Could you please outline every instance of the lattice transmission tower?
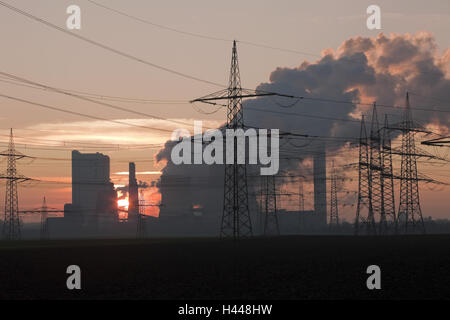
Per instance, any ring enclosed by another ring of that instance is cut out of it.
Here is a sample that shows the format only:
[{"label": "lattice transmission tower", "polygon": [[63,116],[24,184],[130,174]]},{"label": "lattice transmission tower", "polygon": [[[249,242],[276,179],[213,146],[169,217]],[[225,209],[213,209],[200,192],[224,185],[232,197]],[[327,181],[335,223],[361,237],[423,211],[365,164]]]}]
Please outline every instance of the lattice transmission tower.
[{"label": "lattice transmission tower", "polygon": [[[224,201],[220,237],[229,237],[238,238],[252,235],[252,229],[248,201],[247,177],[246,168],[246,164],[237,164],[237,145],[235,142],[234,153],[234,164],[225,164]],[[228,92],[229,97],[227,111],[227,129],[243,129],[244,123],[242,105],[242,98],[238,97],[242,94],[241,82],[238,61],[236,43],[234,40],[233,47]]]},{"label": "lattice transmission tower", "polygon": [[145,200],[139,200],[139,208],[137,217],[137,221],[136,238],[138,239],[142,239],[146,238],[147,234],[146,227],[145,210],[146,204]]},{"label": "lattice transmission tower", "polygon": [[3,231],[2,229],[3,238],[9,240],[16,240],[21,238],[21,221],[19,213],[18,190],[18,183],[32,179],[30,179],[18,174],[16,167],[16,160],[27,157],[20,153],[16,152],[13,136],[13,132],[11,128],[9,143],[7,151],[0,154],[7,157],[7,168],[6,173],[1,178],[6,180],[5,205],[4,210]]},{"label": "lattice transmission tower", "polygon": [[[373,103],[372,116],[369,143],[369,169],[371,194],[372,208],[372,215],[375,224],[385,221],[384,213],[384,181],[382,177],[383,169],[382,160],[381,137],[376,107],[376,103]],[[374,233],[377,233],[376,229]]]},{"label": "lattice transmission tower", "polygon": [[337,193],[337,181],[338,179],[335,166],[333,160],[332,164],[330,194],[330,217],[329,226],[330,230],[334,230],[338,228],[339,226],[338,200]]},{"label": "lattice transmission tower", "polygon": [[369,156],[369,147],[364,117],[363,115],[361,120],[361,124],[359,144],[358,180],[358,195],[355,225],[355,234],[358,235],[362,233],[365,233],[369,235],[376,235],[376,229],[375,220],[373,215],[372,198],[371,175]]},{"label": "lattice transmission tower", "polygon": [[417,159],[418,155],[416,151],[415,141],[416,127],[413,122],[409,99],[409,95],[407,92],[406,97],[406,104],[401,125],[402,138],[401,157],[400,197],[400,201],[398,213],[398,217],[399,231],[403,233],[425,233],[425,228],[420,204],[419,193],[419,181],[417,169]]},{"label": "lattice transmission tower", "polygon": [[391,137],[389,127],[388,118],[386,114],[385,117],[384,126],[382,130],[382,165],[383,169],[382,174],[383,196],[384,211],[383,220],[380,221],[379,230],[379,235],[393,234],[397,234],[397,222],[394,191],[394,177],[392,157]]},{"label": "lattice transmission tower", "polygon": [[264,231],[264,235],[269,236],[280,235],[279,226],[277,208],[277,192],[276,187],[275,176],[264,176],[265,187],[265,191],[264,204],[265,210]]},{"label": "lattice transmission tower", "polygon": [[265,179],[261,177],[261,179],[259,179],[259,201],[257,221],[258,223],[258,233],[262,235],[264,232],[264,226],[265,206]]},{"label": "lattice transmission tower", "polygon": [[[252,227],[248,202],[248,195],[247,174],[246,165],[238,163],[238,150],[236,141],[234,141],[234,160],[232,164],[225,164],[224,193],[224,200],[220,231],[220,237],[231,237],[235,239],[253,236]],[[242,89],[239,68],[236,41],[233,42],[231,65],[228,88],[200,98],[192,100],[191,103],[200,102],[211,104],[218,104],[217,101],[222,100],[227,100],[227,118],[226,129],[230,129],[237,130],[245,128],[244,121],[244,115],[242,107],[242,102],[244,98],[253,98],[263,96],[274,96],[279,94],[275,93],[255,91],[255,90]]]}]

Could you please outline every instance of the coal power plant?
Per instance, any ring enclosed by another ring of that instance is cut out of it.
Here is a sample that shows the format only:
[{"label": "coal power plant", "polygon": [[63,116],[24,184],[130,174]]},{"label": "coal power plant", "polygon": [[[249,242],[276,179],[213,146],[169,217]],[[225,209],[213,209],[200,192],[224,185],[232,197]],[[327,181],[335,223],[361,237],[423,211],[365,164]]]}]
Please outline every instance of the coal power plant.
[{"label": "coal power plant", "polygon": [[[0,98],[0,168],[0,300],[137,300],[146,315],[185,319],[267,318],[290,319],[309,314],[304,306],[310,305],[312,318],[326,311],[348,315],[351,306],[336,300],[450,300],[450,214],[448,200],[450,185],[450,0],[310,1],[207,1],[123,1],[117,0],[51,1],[0,0],[1,35]],[[131,312],[119,302],[111,308],[96,304],[103,318],[106,310]],[[373,306],[364,310],[387,315],[390,310]],[[323,309],[313,300],[325,300],[329,307]],[[52,314],[48,305],[42,314]]]},{"label": "coal power plant", "polygon": [[[241,85],[236,41],[233,41],[229,88],[190,101],[190,103],[220,104],[227,107],[227,122],[215,131],[216,136],[227,132],[226,147],[232,142],[233,148],[220,156],[216,155],[217,141],[197,141],[204,134],[201,130],[190,135],[167,141],[155,156],[155,161],[164,163],[160,178],[150,183],[139,181],[135,162],[130,161],[128,166],[128,184],[115,186],[111,179],[110,156],[100,153],[83,153],[73,149],[71,160],[72,202],[64,204],[64,210],[47,207],[47,196],[41,209],[18,212],[17,181],[28,181],[27,177],[9,176],[7,198],[12,204],[5,213],[3,230],[6,239],[17,239],[21,237],[20,213],[39,213],[41,217],[40,238],[103,237],[198,237],[245,238],[255,236],[271,236],[305,234],[346,234],[369,235],[424,234],[431,220],[423,218],[419,193],[419,181],[434,185],[439,182],[418,172],[417,158],[446,162],[445,158],[421,150],[416,144],[415,132],[429,132],[413,119],[409,93],[406,92],[405,106],[398,116],[402,121],[391,125],[386,114],[381,125],[376,102],[371,105],[369,115],[363,114],[360,120],[347,118],[350,123],[347,127],[322,127],[309,124],[312,135],[294,133],[297,123],[287,119],[281,123],[283,129],[275,129],[277,133],[258,127],[244,124],[244,113],[248,123],[256,122],[258,126],[270,126],[270,118],[261,118],[254,113],[254,107],[271,108],[266,97],[273,97],[302,100],[302,97],[282,94],[270,90],[277,83],[263,84],[256,90],[243,89]],[[263,175],[264,165],[250,162],[252,144],[270,136],[265,145],[276,158],[276,174]],[[16,173],[15,160],[28,157],[15,151],[13,134],[11,129],[9,148],[8,172]],[[343,164],[337,171],[334,162],[344,150],[358,151],[358,162]],[[323,130],[348,130],[350,135],[359,130],[359,136],[337,138],[322,135]],[[349,202],[355,213],[351,221],[340,218],[339,210]],[[160,199],[147,200],[143,194],[149,188],[155,188]],[[344,182],[356,180],[358,191],[350,191],[343,188]],[[207,164],[197,160],[210,150],[214,160]],[[173,161],[173,153],[183,147],[182,161]],[[395,200],[395,181],[399,181],[400,189],[398,209]],[[400,158],[400,172],[394,169],[393,156]],[[396,138],[402,139],[399,146],[393,147],[391,141]],[[352,168],[359,174],[353,178],[347,171]],[[194,163],[183,161],[193,154]],[[313,189],[309,193],[303,190],[304,184]],[[333,163],[332,171],[326,169],[329,163]],[[49,217],[50,213],[62,213],[62,215]],[[342,192],[347,203],[340,202]],[[286,197],[290,198],[289,206],[284,202]],[[277,70],[281,78],[285,70]],[[237,132],[244,133],[242,141]],[[356,196],[349,201],[349,194]],[[227,136],[231,129],[233,136]]]},{"label": "coal power plant", "polygon": [[[217,236],[222,214],[223,203],[219,199],[224,190],[223,185],[223,166],[217,165],[208,166],[204,165],[194,171],[192,176],[162,174],[158,187],[161,194],[161,202],[156,204],[148,204],[144,199],[140,199],[139,183],[136,177],[136,166],[134,162],[129,162],[128,184],[125,188],[128,201],[128,208],[119,208],[118,203],[118,193],[123,191],[124,187],[115,188],[110,177],[110,157],[101,153],[82,153],[73,149],[71,162],[72,180],[72,202],[65,204],[61,216],[57,217],[48,216],[53,211],[47,208],[45,218],[42,222],[41,231],[46,233],[41,238],[111,237],[137,237],[137,225],[145,224],[145,232],[144,237]],[[279,229],[280,234],[322,233],[327,231],[327,203],[326,154],[323,150],[314,154],[313,180],[314,184],[313,202],[315,210],[293,210],[278,209]],[[249,198],[255,236],[264,233],[265,208],[261,204],[262,199],[258,194],[261,190],[254,189]],[[159,217],[146,215],[144,209],[149,206],[159,206]],[[176,168],[182,172],[186,169],[181,165]]]},{"label": "coal power plant", "polygon": [[[146,227],[146,237],[209,236],[216,236],[222,214],[222,202],[214,200],[224,193],[222,166],[203,166],[203,170],[196,170],[193,176],[162,175],[160,181],[161,203],[157,204],[160,210],[158,217],[146,216],[140,221],[145,201],[140,199],[139,184],[136,178],[136,164],[129,162],[127,194],[128,206],[125,210],[118,207],[118,193],[110,178],[110,158],[100,153],[84,153],[74,150],[72,154],[72,203],[65,203],[63,217],[47,217],[46,228],[50,238],[66,238],[96,236],[105,237],[113,235],[121,237],[134,237],[138,223],[144,223]],[[316,210],[295,211],[279,210],[278,214],[280,234],[301,234],[327,231],[327,206],[326,191],[327,187],[326,170],[326,155],[324,150],[314,155],[314,205]],[[255,196],[249,196],[255,228],[255,234],[263,233],[264,209],[258,203],[261,199]],[[184,170],[181,165],[178,170]]]}]

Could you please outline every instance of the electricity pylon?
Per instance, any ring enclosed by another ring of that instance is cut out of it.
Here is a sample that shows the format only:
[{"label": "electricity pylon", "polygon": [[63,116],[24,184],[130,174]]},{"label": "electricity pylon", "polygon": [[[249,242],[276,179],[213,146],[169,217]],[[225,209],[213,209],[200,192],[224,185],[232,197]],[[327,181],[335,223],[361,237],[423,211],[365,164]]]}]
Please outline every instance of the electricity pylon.
[{"label": "electricity pylon", "polygon": [[264,231],[264,235],[267,236],[280,235],[277,208],[277,193],[275,180],[275,176],[267,176],[263,179],[265,180],[265,212]]},{"label": "electricity pylon", "polygon": [[[231,236],[234,238],[246,237],[252,235],[252,229],[248,201],[247,177],[246,168],[246,164],[237,164],[237,145],[235,142],[234,153],[234,164],[225,164],[224,200],[221,230],[221,237],[227,237]],[[235,40],[233,44],[231,66],[228,93],[229,97],[227,111],[227,129],[242,129],[244,125],[242,105],[242,98],[238,97],[243,94],[242,92],[236,45]]]},{"label": "electricity pylon", "polygon": [[49,238],[48,221],[48,207],[46,203],[46,199],[44,196],[43,201],[43,203],[41,209],[41,216],[40,235],[40,239],[42,240],[46,240]]},{"label": "electricity pylon", "polygon": [[0,178],[7,180],[6,181],[5,204],[3,226],[3,230],[2,231],[4,239],[11,240],[17,240],[21,238],[21,222],[19,214],[18,195],[17,185],[20,182],[26,181],[31,179],[18,174],[16,167],[16,160],[28,157],[20,153],[16,152],[13,137],[13,133],[11,128],[10,133],[10,139],[7,151],[0,154],[7,157],[7,173]]},{"label": "electricity pylon", "polygon": [[259,234],[263,234],[264,232],[264,221],[263,216],[264,218],[265,198],[265,181],[262,177],[261,179],[259,179],[260,184],[259,188],[260,187],[259,209],[258,220],[258,225],[259,231],[258,229]]},{"label": "electricity pylon", "polygon": [[330,217],[329,226],[330,230],[334,230],[338,228],[339,226],[338,200],[337,195],[337,178],[336,169],[334,165],[334,160],[332,163],[331,185],[330,209]]},{"label": "electricity pylon", "polygon": [[393,234],[397,234],[397,222],[394,191],[394,177],[392,157],[391,138],[389,128],[388,118],[386,114],[383,130],[382,143],[382,165],[383,169],[382,174],[383,196],[384,211],[383,220],[380,221],[379,230],[380,235]]},{"label": "electricity pylon", "polygon": [[403,233],[425,233],[425,228],[420,205],[417,166],[417,156],[415,142],[415,126],[413,122],[408,93],[406,95],[406,104],[403,116],[403,120],[401,126],[402,137],[401,160],[400,195],[400,201],[398,213],[398,217],[399,231]]},{"label": "electricity pylon", "polygon": [[147,234],[146,230],[145,211],[145,200],[139,200],[139,209],[137,217],[137,223],[136,238],[139,239],[143,239],[145,238]]},{"label": "electricity pylon", "polygon": [[372,110],[372,117],[369,144],[369,163],[370,163],[369,167],[371,183],[370,186],[371,187],[372,213],[374,221],[380,223],[385,221],[384,212],[384,188],[382,176],[383,170],[381,148],[381,137],[376,108],[376,103],[374,103]]},{"label": "electricity pylon", "polygon": [[364,232],[369,235],[376,235],[376,229],[372,205],[372,196],[371,177],[369,157],[369,148],[365,123],[364,116],[362,116],[360,133],[359,146],[358,178],[358,198],[355,223],[355,234],[358,235]]},{"label": "electricity pylon", "polygon": [[[235,239],[252,236],[252,226],[250,216],[248,201],[247,173],[245,164],[241,164],[237,163],[238,153],[237,143],[234,143],[234,160],[232,164],[225,164],[224,193],[224,201],[220,232],[220,237],[231,237]],[[211,104],[216,104],[220,100],[227,100],[227,118],[226,129],[231,129],[236,130],[245,128],[244,123],[244,115],[242,107],[242,100],[245,98],[253,98],[261,96],[271,96],[280,95],[275,93],[254,91],[255,90],[242,89],[239,68],[236,44],[236,40],[233,43],[231,64],[229,82],[228,88],[200,98],[191,101],[191,103],[200,102]]]}]

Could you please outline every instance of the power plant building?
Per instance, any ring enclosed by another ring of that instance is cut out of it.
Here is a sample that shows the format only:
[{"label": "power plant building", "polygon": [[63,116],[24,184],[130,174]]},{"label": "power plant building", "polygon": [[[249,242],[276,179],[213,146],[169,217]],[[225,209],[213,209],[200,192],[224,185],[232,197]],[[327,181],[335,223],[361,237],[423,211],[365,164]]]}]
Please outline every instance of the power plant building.
[{"label": "power plant building", "polygon": [[72,153],[72,203],[68,215],[75,219],[82,220],[84,225],[89,225],[98,222],[98,216],[110,213],[114,213],[115,206],[117,202],[117,195],[115,192],[114,187],[110,180],[110,161],[109,157],[100,153],[84,153],[74,150]]}]

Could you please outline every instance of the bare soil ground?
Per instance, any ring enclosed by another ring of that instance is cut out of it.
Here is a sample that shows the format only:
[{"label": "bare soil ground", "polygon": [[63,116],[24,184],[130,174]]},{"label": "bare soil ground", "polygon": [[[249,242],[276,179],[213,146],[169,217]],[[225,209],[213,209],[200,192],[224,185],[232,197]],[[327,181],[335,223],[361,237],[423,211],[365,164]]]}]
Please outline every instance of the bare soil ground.
[{"label": "bare soil ground", "polygon": [[[300,236],[269,238],[256,238],[238,241],[231,241],[212,238],[182,239],[114,240],[71,240],[0,242],[0,299],[329,299],[450,299],[450,235],[427,235],[422,236],[380,237],[326,236]],[[70,291],[66,287],[66,267],[73,264],[80,265],[82,272],[82,289]],[[382,290],[368,290],[366,286],[366,267],[373,264],[380,266]]]}]

